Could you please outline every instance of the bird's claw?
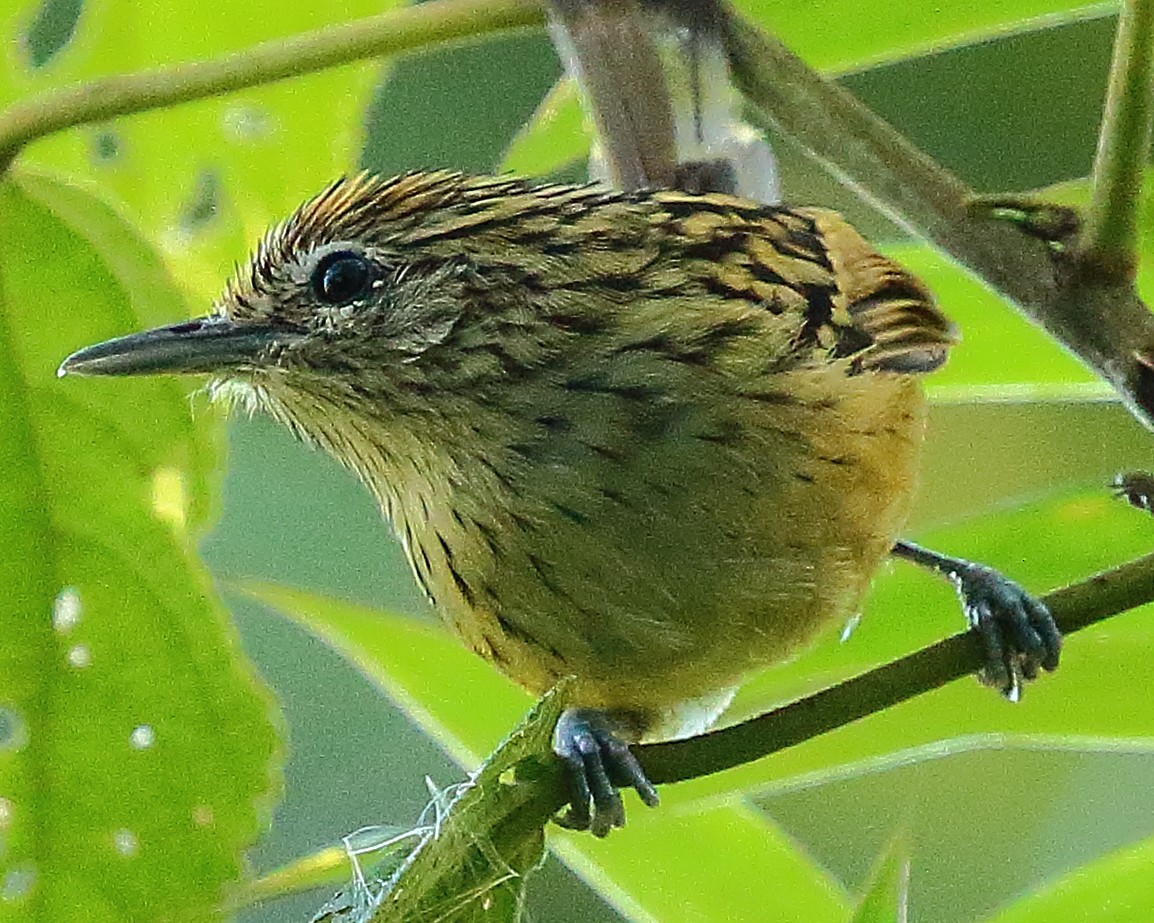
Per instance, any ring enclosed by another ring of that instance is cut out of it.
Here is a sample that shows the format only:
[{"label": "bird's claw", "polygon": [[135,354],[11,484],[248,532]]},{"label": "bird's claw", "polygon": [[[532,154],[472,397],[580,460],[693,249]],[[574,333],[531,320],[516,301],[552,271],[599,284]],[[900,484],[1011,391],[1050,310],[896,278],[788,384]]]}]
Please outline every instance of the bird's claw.
[{"label": "bird's claw", "polygon": [[1035,679],[1040,670],[1054,671],[1059,663],[1062,640],[1060,632],[1048,608],[1019,585],[991,568],[969,562],[951,575],[961,597],[966,618],[985,649],[986,663],[978,675],[981,681],[996,688],[1008,699],[1016,701],[1020,698],[1023,682]]},{"label": "bird's claw", "polygon": [[652,807],[658,805],[658,795],[626,743],[621,739],[610,715],[596,709],[568,709],[561,715],[554,733],[554,752],[566,764],[570,793],[570,805],[557,820],[558,824],[573,829],[590,830],[595,836],[604,837],[615,827],[624,827],[625,813],[619,787],[633,787],[645,804]]}]

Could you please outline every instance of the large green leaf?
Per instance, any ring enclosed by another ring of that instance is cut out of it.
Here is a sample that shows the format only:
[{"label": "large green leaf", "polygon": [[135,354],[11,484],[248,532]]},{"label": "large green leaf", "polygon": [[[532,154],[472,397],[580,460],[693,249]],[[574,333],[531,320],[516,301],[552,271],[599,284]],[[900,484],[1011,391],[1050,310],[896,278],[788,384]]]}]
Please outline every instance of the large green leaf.
[{"label": "large green leaf", "polygon": [[[857,764],[821,780],[798,778],[757,797],[756,802],[855,893],[867,888],[871,864],[896,826],[908,843],[910,919],[971,922],[1093,860],[1154,834],[1154,813],[1144,795],[1154,761],[1152,742],[1107,739],[1062,745],[1043,742],[1032,745],[995,736],[951,740]],[[1052,919],[1082,919],[1076,915]]]},{"label": "large green leaf", "polygon": [[219,433],[211,415],[194,422],[185,392],[173,381],[58,381],[54,371],[65,354],[82,344],[184,314],[180,298],[152,252],[109,208],[85,193],[24,173],[0,184],[0,495],[0,898],[0,919],[117,921],[156,918],[206,919],[240,869],[241,851],[253,841],[268,810],[275,746],[266,699],[239,658],[233,636],[192,549],[195,532],[210,511]]}]

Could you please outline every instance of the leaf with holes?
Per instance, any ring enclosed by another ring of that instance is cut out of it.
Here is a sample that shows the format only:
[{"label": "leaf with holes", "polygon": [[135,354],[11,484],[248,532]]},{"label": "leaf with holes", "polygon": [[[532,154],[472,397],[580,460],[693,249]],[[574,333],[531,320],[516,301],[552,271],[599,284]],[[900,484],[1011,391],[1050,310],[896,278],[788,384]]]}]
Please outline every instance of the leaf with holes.
[{"label": "leaf with holes", "polygon": [[241,662],[192,543],[207,518],[218,453],[218,427],[209,414],[194,422],[184,390],[174,381],[58,381],[54,372],[62,357],[80,345],[183,314],[183,304],[151,251],[106,206],[88,195],[36,176],[18,175],[0,187],[0,459],[0,706],[0,920],[134,920],[146,906],[149,918],[204,919],[240,870],[240,853],[257,835],[272,785],[270,766],[276,747],[265,698]]}]

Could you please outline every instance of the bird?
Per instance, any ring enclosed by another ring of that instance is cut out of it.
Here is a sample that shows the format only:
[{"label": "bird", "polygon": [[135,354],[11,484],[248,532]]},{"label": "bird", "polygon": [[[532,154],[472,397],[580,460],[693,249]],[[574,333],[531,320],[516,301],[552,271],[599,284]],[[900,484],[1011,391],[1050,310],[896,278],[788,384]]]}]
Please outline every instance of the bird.
[{"label": "bird", "polygon": [[561,822],[602,835],[624,823],[623,786],[654,806],[659,797],[629,748],[635,742],[691,735],[712,725],[748,674],[791,657],[827,625],[855,614],[876,570],[891,551],[947,573],[966,593],[1000,603],[969,609],[992,650],[998,684],[1056,667],[1060,638],[1043,605],[986,569],[900,542],[916,479],[926,408],[920,379],[943,364],[958,335],[922,282],[867,243],[836,211],[765,204],[727,194],[655,189],[629,190],[424,170],[388,178],[364,173],[331,184],[270,231],[206,316],[84,348],[64,361],[61,375],[206,374],[210,397],[271,415],[300,438],[327,451],[363,480],[402,543],[414,576],[445,622],[469,648],[538,695],[568,677],[568,705],[554,733],[554,749],[569,771],[570,804]]}]

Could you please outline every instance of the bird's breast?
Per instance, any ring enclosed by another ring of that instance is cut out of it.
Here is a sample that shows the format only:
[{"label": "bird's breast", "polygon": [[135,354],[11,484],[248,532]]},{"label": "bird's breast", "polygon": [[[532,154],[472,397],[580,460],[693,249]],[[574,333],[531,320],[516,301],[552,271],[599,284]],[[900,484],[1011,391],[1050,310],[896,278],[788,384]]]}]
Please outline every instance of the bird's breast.
[{"label": "bird's breast", "polygon": [[427,470],[398,485],[396,524],[417,575],[448,622],[474,649],[535,693],[572,674],[581,704],[603,707],[659,708],[731,686],[750,670],[785,658],[826,623],[852,614],[881,558],[891,546],[908,512],[924,409],[919,384],[905,376],[883,373],[847,377],[832,367],[786,373],[767,383],[726,393],[676,397],[647,393],[542,407],[532,428],[509,427],[509,437],[476,458],[463,449],[441,472]]}]

